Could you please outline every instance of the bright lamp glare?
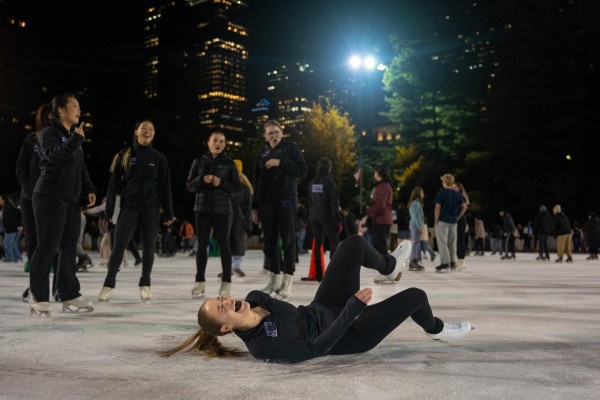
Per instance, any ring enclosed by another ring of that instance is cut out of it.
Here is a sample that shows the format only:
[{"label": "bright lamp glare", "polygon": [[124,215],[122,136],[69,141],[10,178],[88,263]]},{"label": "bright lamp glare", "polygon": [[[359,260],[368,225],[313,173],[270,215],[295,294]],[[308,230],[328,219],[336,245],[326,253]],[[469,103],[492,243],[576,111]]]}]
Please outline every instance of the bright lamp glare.
[{"label": "bright lamp glare", "polygon": [[364,60],[364,65],[366,69],[371,70],[375,68],[376,64],[376,62],[374,58],[370,56]]},{"label": "bright lamp glare", "polygon": [[358,69],[360,67],[361,61],[360,57],[356,55],[354,55],[349,59],[349,63],[350,67],[354,69]]}]

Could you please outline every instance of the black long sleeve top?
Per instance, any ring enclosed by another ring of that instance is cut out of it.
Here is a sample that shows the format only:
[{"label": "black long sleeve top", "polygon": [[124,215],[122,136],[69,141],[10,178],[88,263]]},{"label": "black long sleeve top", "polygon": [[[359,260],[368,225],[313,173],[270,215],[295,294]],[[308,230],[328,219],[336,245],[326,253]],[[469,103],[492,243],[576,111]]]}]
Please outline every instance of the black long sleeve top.
[{"label": "black long sleeve top", "polygon": [[82,145],[84,138],[78,134],[70,134],[58,121],[54,121],[41,131],[39,140],[40,152],[40,167],[41,173],[35,185],[34,193],[56,197],[72,203],[78,202],[81,195],[98,192],[91,181],[86,167]]},{"label": "black long sleeve top", "polygon": [[144,146],[135,143],[133,146],[128,168],[123,167],[121,160],[118,160],[110,178],[107,193],[106,216],[112,216],[114,212],[116,195],[120,194],[120,207],[129,209],[142,210],[161,206],[164,210],[166,219],[173,219],[170,169],[166,156],[153,148],[152,144]]},{"label": "black long sleeve top", "polygon": [[31,133],[23,140],[17,161],[16,168],[16,174],[18,182],[21,187],[20,198],[23,199],[32,200],[33,192],[36,182],[40,175],[40,150],[37,138],[36,133]]},{"label": "black long sleeve top", "polygon": [[349,299],[340,313],[314,302],[307,306],[301,306],[297,307],[287,302],[275,299],[260,291],[251,291],[246,298],[252,307],[259,306],[270,312],[256,327],[243,331],[235,330],[235,334],[243,340],[249,351],[256,358],[265,362],[295,363],[326,355],[340,339],[348,329],[364,310],[367,305],[354,296]]},{"label": "black long sleeve top", "polygon": [[[268,145],[260,152],[256,159],[253,180],[254,193],[253,202],[253,209],[258,209],[261,199],[268,198],[280,199],[290,195],[297,195],[297,181],[301,178],[306,175],[307,169],[306,163],[299,148],[295,143],[283,140],[274,149]],[[267,169],[265,163],[271,159],[280,159],[280,166],[274,167]]]}]

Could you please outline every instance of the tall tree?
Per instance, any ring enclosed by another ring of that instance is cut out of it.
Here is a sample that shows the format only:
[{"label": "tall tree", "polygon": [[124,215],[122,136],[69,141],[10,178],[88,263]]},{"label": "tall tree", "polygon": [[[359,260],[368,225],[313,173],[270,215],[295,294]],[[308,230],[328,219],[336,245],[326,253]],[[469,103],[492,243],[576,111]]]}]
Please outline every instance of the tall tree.
[{"label": "tall tree", "polygon": [[305,120],[304,135],[299,140],[299,144],[303,151],[308,167],[307,179],[312,179],[316,172],[316,166],[320,157],[329,157],[333,164],[333,176],[339,188],[343,187],[343,182],[353,179],[352,175],[357,164],[355,128],[350,122],[348,115],[341,113],[335,106],[314,104],[312,112],[305,114]]}]

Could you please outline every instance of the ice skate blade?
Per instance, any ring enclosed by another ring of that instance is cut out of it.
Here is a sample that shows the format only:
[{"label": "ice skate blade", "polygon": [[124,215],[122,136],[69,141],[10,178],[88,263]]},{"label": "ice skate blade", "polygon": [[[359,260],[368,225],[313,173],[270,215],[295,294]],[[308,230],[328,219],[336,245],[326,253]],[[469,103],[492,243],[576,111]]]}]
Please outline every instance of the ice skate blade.
[{"label": "ice skate blade", "polygon": [[203,299],[205,297],[204,293],[200,294],[192,294],[192,298],[195,299]]},{"label": "ice skate blade", "polygon": [[94,310],[93,306],[87,307],[82,307],[78,308],[72,305],[64,305],[63,303],[63,307],[62,312],[65,313],[75,314],[88,313],[94,311]]},{"label": "ice skate blade", "polygon": [[32,308],[30,308],[30,314],[31,316],[40,317],[49,317],[51,316],[51,312],[49,311],[37,311]]}]

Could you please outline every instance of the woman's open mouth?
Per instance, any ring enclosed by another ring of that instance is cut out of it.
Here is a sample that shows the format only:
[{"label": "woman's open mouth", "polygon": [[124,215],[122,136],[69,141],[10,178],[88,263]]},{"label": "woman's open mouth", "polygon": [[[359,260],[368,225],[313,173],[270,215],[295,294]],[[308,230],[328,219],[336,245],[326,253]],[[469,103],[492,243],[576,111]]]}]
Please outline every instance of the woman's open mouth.
[{"label": "woman's open mouth", "polygon": [[235,301],[235,312],[237,312],[241,309],[242,305],[242,302],[240,301]]}]

